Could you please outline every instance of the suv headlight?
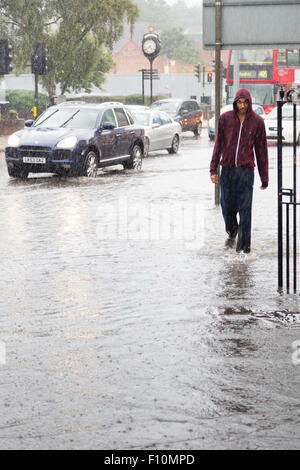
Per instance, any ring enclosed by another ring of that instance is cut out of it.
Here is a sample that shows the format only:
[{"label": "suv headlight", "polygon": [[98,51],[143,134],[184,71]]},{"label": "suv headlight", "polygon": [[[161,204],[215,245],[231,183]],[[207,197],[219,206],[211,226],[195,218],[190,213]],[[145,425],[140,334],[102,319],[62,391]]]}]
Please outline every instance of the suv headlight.
[{"label": "suv headlight", "polygon": [[77,139],[75,136],[72,136],[65,138],[58,142],[56,147],[59,149],[70,149],[74,148],[77,143]]},{"label": "suv headlight", "polygon": [[13,134],[8,138],[7,145],[10,147],[18,147],[20,142],[20,138],[15,134]]}]

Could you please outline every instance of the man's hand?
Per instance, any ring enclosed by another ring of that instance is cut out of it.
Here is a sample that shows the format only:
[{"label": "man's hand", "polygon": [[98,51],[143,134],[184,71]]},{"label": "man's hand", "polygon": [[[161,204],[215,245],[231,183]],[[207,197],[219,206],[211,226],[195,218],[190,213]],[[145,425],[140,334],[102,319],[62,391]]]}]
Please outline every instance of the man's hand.
[{"label": "man's hand", "polygon": [[212,183],[217,184],[219,183],[219,179],[218,174],[213,174],[212,173],[211,178]]},{"label": "man's hand", "polygon": [[268,188],[264,186],[260,186],[261,191],[262,190],[266,190]]}]

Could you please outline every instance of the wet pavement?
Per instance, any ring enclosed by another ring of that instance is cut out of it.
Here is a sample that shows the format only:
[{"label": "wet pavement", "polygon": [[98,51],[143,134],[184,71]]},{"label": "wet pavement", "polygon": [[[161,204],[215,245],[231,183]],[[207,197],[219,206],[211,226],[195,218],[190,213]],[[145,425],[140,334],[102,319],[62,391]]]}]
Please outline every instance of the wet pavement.
[{"label": "wet pavement", "polygon": [[[96,179],[31,176],[23,182],[8,178],[2,152],[0,166],[1,253],[0,354],[1,399],[0,412],[0,449],[299,449],[300,425],[300,361],[295,342],[300,340],[299,295],[277,293],[276,147],[270,147],[270,188],[260,192],[257,171],[254,192],[252,254],[241,256],[224,248],[225,235],[220,209],[214,206],[214,191],[208,173],[212,147],[205,132],[200,138],[185,134],[179,154],[156,153],[144,160],[142,172],[138,174],[115,166],[100,172]],[[291,180],[292,148],[284,147],[286,186]]]}]

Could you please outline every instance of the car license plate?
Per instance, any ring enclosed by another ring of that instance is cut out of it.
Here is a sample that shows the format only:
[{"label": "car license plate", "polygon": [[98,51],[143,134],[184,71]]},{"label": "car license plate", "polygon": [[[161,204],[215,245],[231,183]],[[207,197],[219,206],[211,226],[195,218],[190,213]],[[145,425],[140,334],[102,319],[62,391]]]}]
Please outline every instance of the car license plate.
[{"label": "car license plate", "polygon": [[32,163],[45,164],[46,162],[46,158],[42,157],[23,157],[23,163]]}]

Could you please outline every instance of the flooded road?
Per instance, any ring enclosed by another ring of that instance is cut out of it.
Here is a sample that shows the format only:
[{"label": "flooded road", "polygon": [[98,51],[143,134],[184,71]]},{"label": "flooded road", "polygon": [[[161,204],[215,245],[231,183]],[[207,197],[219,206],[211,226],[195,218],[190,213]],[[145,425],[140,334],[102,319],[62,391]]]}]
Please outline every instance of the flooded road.
[{"label": "flooded road", "polygon": [[[300,425],[300,361],[295,342],[300,340],[299,295],[277,293],[277,257],[276,147],[270,147],[271,184],[267,191],[261,191],[257,170],[254,191],[252,253],[244,257],[224,249],[225,234],[220,209],[214,206],[214,191],[208,173],[212,147],[204,131],[199,140],[186,133],[179,154],[155,153],[143,161],[143,171],[139,174],[116,167],[100,171],[96,179],[31,176],[23,182],[8,178],[2,152],[0,165],[1,257],[0,343],[3,352],[1,365],[0,449],[299,449]],[[292,149],[286,146],[284,153],[287,169],[292,167]],[[285,178],[289,184],[290,173],[286,172]]]}]

